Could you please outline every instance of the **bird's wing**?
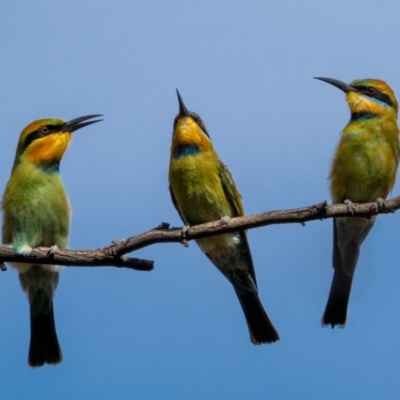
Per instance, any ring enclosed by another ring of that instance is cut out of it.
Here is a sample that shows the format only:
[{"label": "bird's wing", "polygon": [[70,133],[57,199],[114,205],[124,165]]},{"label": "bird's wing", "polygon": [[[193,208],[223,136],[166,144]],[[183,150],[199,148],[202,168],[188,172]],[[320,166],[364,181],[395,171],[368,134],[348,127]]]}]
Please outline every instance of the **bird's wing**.
[{"label": "bird's wing", "polygon": [[[233,213],[234,217],[244,216],[244,210],[240,193],[238,191],[235,185],[231,174],[225,165],[220,161],[220,170],[219,174],[224,192],[231,206]],[[244,258],[245,258],[249,273],[257,288],[257,285],[254,267],[252,258],[247,238],[246,231],[240,231],[240,240],[242,245],[243,253]]]},{"label": "bird's wing", "polygon": [[220,170],[219,174],[224,192],[231,206],[233,213],[234,217],[244,216],[244,209],[242,203],[241,196],[236,187],[231,174],[225,165],[220,161]]},{"label": "bird's wing", "polygon": [[181,213],[178,206],[177,202],[173,193],[173,191],[171,185],[169,185],[169,190],[172,202],[175,208],[179,214],[184,224],[186,224],[186,222]]}]

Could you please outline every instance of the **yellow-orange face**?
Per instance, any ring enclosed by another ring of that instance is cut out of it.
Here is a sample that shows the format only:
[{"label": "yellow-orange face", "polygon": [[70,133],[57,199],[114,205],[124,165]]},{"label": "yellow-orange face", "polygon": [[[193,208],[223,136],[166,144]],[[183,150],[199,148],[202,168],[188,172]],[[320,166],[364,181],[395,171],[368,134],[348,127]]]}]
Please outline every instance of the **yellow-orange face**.
[{"label": "yellow-orange face", "polygon": [[381,114],[391,109],[397,114],[398,110],[398,103],[394,92],[386,82],[376,79],[365,79],[361,80],[355,80],[349,86],[355,90],[346,92],[346,98],[350,108],[354,113],[367,111],[376,114]]},{"label": "yellow-orange face", "polygon": [[98,113],[93,115],[88,115],[71,120],[68,122],[58,118],[37,120],[28,125],[21,133],[17,149],[14,167],[23,160],[36,164],[55,164],[59,163],[70,143],[72,138],[71,133],[86,126],[102,121],[102,119],[92,119],[103,116]]},{"label": "yellow-orange face", "polygon": [[178,90],[177,91],[179,106],[179,112],[174,121],[174,127],[171,150],[171,160],[176,159],[186,158],[186,156],[195,156],[201,151],[213,150],[213,146],[206,127],[204,123],[198,114],[189,111],[184,104],[182,99]]},{"label": "yellow-orange face", "polygon": [[36,164],[40,163],[59,162],[63,156],[71,140],[71,133],[68,131],[62,131],[66,124],[65,120],[59,119],[43,119],[32,122],[21,133],[17,150],[17,158],[24,154],[29,161]]},{"label": "yellow-orange face", "polygon": [[192,112],[190,115],[181,116],[176,118],[171,152],[174,156],[179,148],[184,148],[188,147],[190,149],[194,146],[200,149],[206,150],[213,147],[212,143],[208,135],[205,125],[199,116]]}]

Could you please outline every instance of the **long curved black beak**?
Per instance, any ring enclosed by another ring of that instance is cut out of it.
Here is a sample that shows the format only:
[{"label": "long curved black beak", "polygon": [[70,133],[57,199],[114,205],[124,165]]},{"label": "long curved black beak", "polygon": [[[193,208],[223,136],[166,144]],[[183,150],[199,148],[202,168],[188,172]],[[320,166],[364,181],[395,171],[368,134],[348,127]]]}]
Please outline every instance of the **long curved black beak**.
[{"label": "long curved black beak", "polygon": [[187,116],[191,115],[190,114],[190,113],[187,109],[184,103],[178,90],[177,88],[176,90],[178,98],[179,106],[179,112],[178,117]]},{"label": "long curved black beak", "polygon": [[87,126],[98,122],[103,121],[103,119],[98,119],[90,121],[87,120],[94,118],[100,117],[104,116],[100,114],[95,114],[93,115],[88,115],[77,118],[69,121],[65,123],[65,124],[60,131],[63,132],[71,132],[71,133],[77,130]]},{"label": "long curved black beak", "polygon": [[356,89],[349,85],[341,81],[334,79],[330,78],[318,77],[313,78],[319,80],[320,80],[330,84],[338,88],[344,92],[345,93],[347,93],[353,91],[353,92],[357,91]]}]

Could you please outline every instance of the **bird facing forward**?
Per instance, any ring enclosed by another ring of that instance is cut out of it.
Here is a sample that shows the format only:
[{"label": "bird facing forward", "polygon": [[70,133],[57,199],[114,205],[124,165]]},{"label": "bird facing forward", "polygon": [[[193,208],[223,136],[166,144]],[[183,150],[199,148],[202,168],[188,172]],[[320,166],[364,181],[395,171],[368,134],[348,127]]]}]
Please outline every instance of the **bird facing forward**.
[{"label": "bird facing forward", "polygon": [[[171,198],[185,225],[194,225],[221,219],[221,223],[229,223],[229,218],[243,216],[244,212],[241,197],[227,168],[219,158],[214,148],[204,122],[196,113],[187,110],[178,91],[179,111],[174,122],[169,171],[169,181]],[[271,343],[279,340],[278,334],[268,317],[259,299],[256,279],[251,255],[245,230],[196,240],[197,244],[210,260],[232,285],[243,309],[253,344]]]}]

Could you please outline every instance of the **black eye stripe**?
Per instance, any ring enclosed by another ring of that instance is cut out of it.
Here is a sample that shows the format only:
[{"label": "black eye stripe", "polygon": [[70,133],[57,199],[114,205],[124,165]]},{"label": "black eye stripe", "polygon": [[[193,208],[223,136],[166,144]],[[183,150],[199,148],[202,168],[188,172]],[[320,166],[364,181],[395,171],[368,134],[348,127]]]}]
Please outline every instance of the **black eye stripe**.
[{"label": "black eye stripe", "polygon": [[210,137],[208,133],[207,130],[203,121],[197,113],[191,112],[191,115],[193,119],[200,128],[205,134],[209,139]]},{"label": "black eye stripe", "polygon": [[373,93],[369,93],[368,90],[372,87],[368,86],[353,86],[356,90],[370,97],[375,98],[381,101],[390,106],[394,106],[389,96],[386,94],[379,91],[375,88],[372,88],[376,91]]},{"label": "black eye stripe", "polygon": [[42,132],[42,127],[35,131],[28,134],[25,139],[23,145],[23,150],[24,150],[34,141],[38,139],[49,135],[60,130],[62,126],[63,125],[56,125],[58,126],[52,125],[43,126],[49,130],[46,132]]}]

